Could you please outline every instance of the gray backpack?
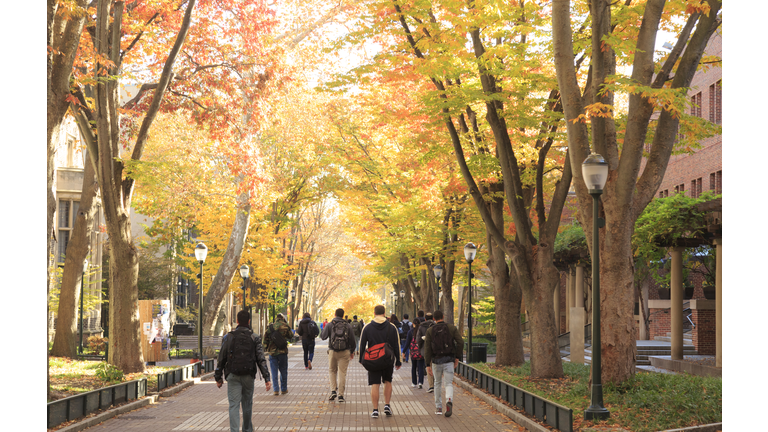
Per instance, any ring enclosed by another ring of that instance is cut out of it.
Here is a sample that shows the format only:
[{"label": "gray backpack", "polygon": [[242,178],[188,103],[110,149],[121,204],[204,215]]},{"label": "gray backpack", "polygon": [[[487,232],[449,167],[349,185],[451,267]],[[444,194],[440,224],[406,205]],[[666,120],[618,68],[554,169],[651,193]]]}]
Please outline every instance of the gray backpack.
[{"label": "gray backpack", "polygon": [[329,344],[330,348],[336,351],[343,351],[348,349],[349,324],[343,322],[334,322],[331,331],[330,339]]}]

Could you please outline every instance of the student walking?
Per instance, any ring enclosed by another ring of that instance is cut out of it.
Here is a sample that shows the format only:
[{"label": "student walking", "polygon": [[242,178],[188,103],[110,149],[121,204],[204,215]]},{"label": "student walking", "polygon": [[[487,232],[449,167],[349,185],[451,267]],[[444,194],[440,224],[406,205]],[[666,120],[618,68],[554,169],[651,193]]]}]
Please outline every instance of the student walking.
[{"label": "student walking", "polygon": [[329,400],[335,400],[338,394],[338,402],[345,402],[344,394],[345,394],[346,379],[349,362],[354,356],[355,348],[355,340],[352,327],[344,317],[344,310],[340,308],[335,311],[335,316],[332,320],[325,328],[320,336],[322,340],[329,339],[329,367],[330,393]]},{"label": "student walking", "polygon": [[456,327],[443,321],[443,313],[440,309],[433,313],[435,324],[426,331],[425,348],[425,361],[427,365],[427,373],[434,376],[436,415],[442,415],[442,391],[444,388],[446,401],[445,417],[450,417],[452,413],[453,379],[454,372],[463,353],[463,340]]},{"label": "student walking", "polygon": [[267,327],[263,339],[265,343],[265,349],[269,354],[269,359],[272,377],[272,385],[275,396],[288,393],[287,384],[287,372],[288,362],[287,358],[288,348],[288,342],[292,336],[292,332],[290,327],[287,323],[285,316],[280,312],[274,322]]},{"label": "student walking", "polygon": [[[359,341],[364,325],[362,321],[358,321],[357,315],[353,315],[353,320],[350,324],[352,328],[355,339],[355,346],[359,351]],[[358,354],[357,350],[354,354]]]},{"label": "student walking", "polygon": [[297,334],[301,337],[304,359],[305,369],[312,370],[312,361],[314,357],[315,339],[320,333],[319,329],[316,323],[311,319],[310,314],[305,312],[298,326]]},{"label": "student walking", "polygon": [[409,351],[407,346],[405,342],[408,334],[411,329],[412,324],[410,323],[408,314],[404,314],[403,319],[400,323],[400,327],[402,331],[400,333],[401,345],[403,349],[404,358],[403,356],[403,362],[409,362]]},{"label": "student walking", "polygon": [[425,364],[424,359],[418,348],[417,337],[418,329],[420,325],[420,321],[416,320],[407,335],[403,349],[406,354],[410,353],[412,369],[412,387],[421,389],[423,385],[425,372]]},{"label": "student walking", "polygon": [[[424,346],[426,335],[427,330],[434,324],[433,316],[431,312],[427,312],[425,317],[425,321],[420,324],[419,329],[417,335],[417,345],[423,358],[425,354]],[[432,374],[427,374],[428,388],[427,392],[431,394],[434,390],[434,378]],[[425,366],[428,365],[425,358]]]},{"label": "student walking", "polygon": [[379,418],[378,406],[380,385],[384,382],[384,397],[385,401],[384,412],[386,416],[394,415],[390,406],[392,387],[393,368],[399,370],[401,366],[399,336],[398,329],[385,318],[385,309],[383,305],[377,305],[374,309],[374,319],[364,327],[360,339],[360,362],[368,372],[368,383],[371,387],[371,398],[373,406],[372,418]]},{"label": "student walking", "polygon": [[223,376],[227,381],[227,392],[229,404],[229,410],[230,432],[240,432],[240,407],[242,407],[242,432],[253,432],[252,417],[253,396],[256,371],[257,367],[265,381],[266,391],[271,389],[270,375],[260,340],[249,328],[250,320],[250,314],[246,311],[240,311],[237,315],[238,327],[224,336],[218,358],[217,367],[214,374],[217,387],[221,388],[223,384]]}]

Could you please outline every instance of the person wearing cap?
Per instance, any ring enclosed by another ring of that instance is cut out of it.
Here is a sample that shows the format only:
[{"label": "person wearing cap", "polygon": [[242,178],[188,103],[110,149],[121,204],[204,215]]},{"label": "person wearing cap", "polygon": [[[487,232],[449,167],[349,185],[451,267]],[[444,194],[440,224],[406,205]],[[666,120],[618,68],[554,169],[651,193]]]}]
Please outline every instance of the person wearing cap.
[{"label": "person wearing cap", "polygon": [[276,318],[275,322],[269,325],[266,330],[263,338],[265,350],[269,355],[269,360],[272,379],[272,386],[275,396],[288,393],[287,384],[288,354],[288,347],[282,348],[277,347],[275,342],[271,336],[273,332],[277,332],[281,334],[286,341],[290,341],[293,335],[292,330],[288,324],[284,315],[280,312]]}]

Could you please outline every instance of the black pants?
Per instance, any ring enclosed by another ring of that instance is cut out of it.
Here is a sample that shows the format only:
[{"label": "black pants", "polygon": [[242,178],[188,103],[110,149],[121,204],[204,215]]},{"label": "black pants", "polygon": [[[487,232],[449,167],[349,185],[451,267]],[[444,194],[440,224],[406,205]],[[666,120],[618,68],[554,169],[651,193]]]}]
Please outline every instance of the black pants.
[{"label": "black pants", "polygon": [[308,340],[306,339],[302,339],[302,344],[304,356],[304,360],[305,368],[308,367],[308,361],[312,361],[314,356],[315,340],[313,339]]}]

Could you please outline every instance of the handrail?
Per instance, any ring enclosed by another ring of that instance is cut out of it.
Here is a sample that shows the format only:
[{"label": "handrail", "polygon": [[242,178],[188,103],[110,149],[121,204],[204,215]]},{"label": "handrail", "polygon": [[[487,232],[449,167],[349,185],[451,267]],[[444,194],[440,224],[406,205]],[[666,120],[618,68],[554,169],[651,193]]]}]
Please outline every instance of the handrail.
[{"label": "handrail", "polygon": [[463,362],[459,362],[456,373],[464,378],[475,387],[486,391],[490,394],[519,409],[528,415],[537,419],[563,432],[573,432],[573,410],[538,396],[506,382],[486,374]]},{"label": "handrail", "polygon": [[138,379],[71,396],[54,401],[47,404],[47,425],[49,429],[57,426],[65,422],[81,418],[100,410],[108,408],[115,404],[144,397],[147,393],[147,378]]}]

